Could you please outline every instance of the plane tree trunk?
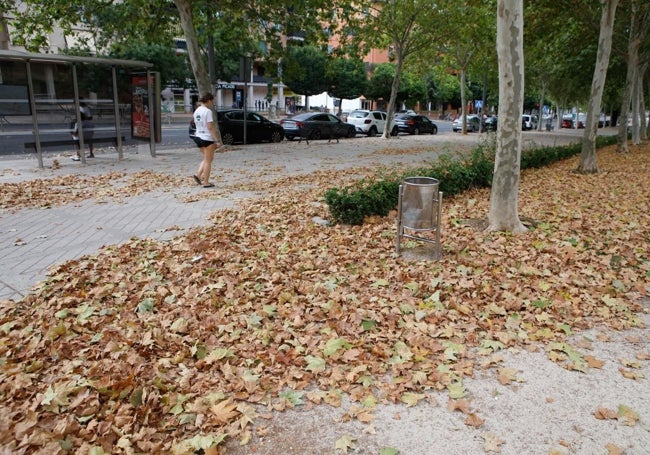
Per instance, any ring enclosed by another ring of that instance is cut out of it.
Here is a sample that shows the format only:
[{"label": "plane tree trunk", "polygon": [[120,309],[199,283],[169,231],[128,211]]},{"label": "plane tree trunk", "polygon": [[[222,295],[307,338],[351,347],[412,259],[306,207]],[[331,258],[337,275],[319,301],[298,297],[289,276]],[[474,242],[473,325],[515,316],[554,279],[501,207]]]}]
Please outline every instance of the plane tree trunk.
[{"label": "plane tree trunk", "polygon": [[585,128],[579,164],[577,170],[579,173],[597,173],[598,169],[596,155],[596,139],[602,99],[612,46],[614,21],[616,9],[619,0],[607,0],[602,2],[602,8],[597,56],[596,63],[593,75]]},{"label": "plane tree trunk", "polygon": [[527,231],[519,219],[518,208],[518,194],[520,175],[521,144],[522,140],[521,123],[524,95],[523,10],[523,3],[518,0],[499,0],[497,8],[497,49],[499,65],[499,127],[497,133],[497,146],[488,220],[488,230],[505,231],[516,233]]}]

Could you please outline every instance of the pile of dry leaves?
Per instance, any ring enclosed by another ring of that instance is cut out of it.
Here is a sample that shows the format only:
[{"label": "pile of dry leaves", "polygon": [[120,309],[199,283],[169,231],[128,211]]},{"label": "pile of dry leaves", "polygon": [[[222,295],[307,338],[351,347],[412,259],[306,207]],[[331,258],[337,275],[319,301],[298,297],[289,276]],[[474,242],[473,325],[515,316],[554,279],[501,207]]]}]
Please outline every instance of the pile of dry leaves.
[{"label": "pile of dry leaves", "polygon": [[[62,265],[25,300],[0,304],[0,447],[15,453],[78,451],[85,453],[193,453],[200,448],[217,453],[226,437],[248,442],[258,403],[278,411],[306,402],[340,405],[343,395],[353,400],[357,419],[371,419],[374,407],[384,400],[414,404],[426,397],[426,390],[447,390],[451,399],[464,397],[463,380],[480,368],[499,368],[499,349],[545,347],[549,357],[570,369],[585,371],[595,364],[566,341],[570,334],[596,325],[622,329],[639,325],[640,298],[647,295],[650,283],[648,179],[650,175],[650,149],[646,146],[621,156],[610,149],[599,152],[600,175],[575,175],[576,159],[523,173],[520,191],[520,214],[531,221],[531,230],[522,235],[478,231],[468,221],[486,217],[490,190],[476,190],[445,200],[441,261],[410,261],[395,255],[395,216],[370,220],[362,226],[322,226],[311,219],[329,217],[321,194],[342,176],[339,171],[273,182],[269,196],[236,209],[215,213],[211,224],[166,242],[135,240]],[[407,249],[418,245],[402,242]]]}]

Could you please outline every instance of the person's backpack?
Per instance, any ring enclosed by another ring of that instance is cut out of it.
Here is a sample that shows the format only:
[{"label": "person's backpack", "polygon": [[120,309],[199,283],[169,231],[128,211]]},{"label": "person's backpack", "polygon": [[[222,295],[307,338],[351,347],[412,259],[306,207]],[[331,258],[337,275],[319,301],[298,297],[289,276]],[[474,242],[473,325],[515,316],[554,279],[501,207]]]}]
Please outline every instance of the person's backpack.
[{"label": "person's backpack", "polygon": [[193,139],[195,136],[196,138],[196,126],[193,116],[192,118],[189,125],[189,137]]}]

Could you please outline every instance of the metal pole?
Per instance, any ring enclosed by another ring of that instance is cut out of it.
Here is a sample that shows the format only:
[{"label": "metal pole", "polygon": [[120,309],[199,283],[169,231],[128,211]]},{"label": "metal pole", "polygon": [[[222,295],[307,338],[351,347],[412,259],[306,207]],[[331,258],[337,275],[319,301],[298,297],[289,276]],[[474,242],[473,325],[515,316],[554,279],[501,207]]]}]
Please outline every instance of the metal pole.
[{"label": "metal pole", "polygon": [[[215,65],[214,42],[213,37],[211,31],[209,31],[208,40],[208,51],[209,73],[209,77],[211,86],[211,90],[214,91],[215,79]],[[208,21],[210,20],[210,16],[208,14]]]},{"label": "metal pole", "polygon": [[121,160],[123,159],[122,141],[121,134],[121,122],[120,111],[117,88],[116,75],[116,70],[115,66],[111,66],[112,80],[113,95],[114,109],[115,122],[116,138],[116,145],[118,153],[118,159]]},{"label": "metal pole", "polygon": [[396,253],[399,255],[401,251],[401,236],[403,235],[402,216],[402,204],[403,186],[404,185],[400,184],[398,190],[398,202],[397,225],[396,248]]},{"label": "metal pole", "polygon": [[150,152],[152,157],[156,157],[155,140],[155,126],[154,103],[154,96],[151,77],[151,73],[148,68],[146,72],[147,84],[148,102],[150,129]]},{"label": "metal pole", "polygon": [[73,86],[74,94],[74,103],[77,122],[77,132],[79,139],[79,150],[81,162],[86,165],[85,150],[85,146],[83,136],[83,127],[81,119],[81,115],[79,103],[79,98],[77,77],[76,66],[74,63],[72,66]]},{"label": "metal pole", "polygon": [[33,122],[36,151],[37,155],[39,169],[44,169],[40,139],[40,135],[36,108],[33,87],[33,83],[30,63],[29,60],[26,60],[26,67],[27,77],[28,81],[29,93],[28,93]]},{"label": "metal pole", "polygon": [[247,96],[248,84],[245,79],[244,86],[244,94],[243,99],[244,105],[243,110],[244,108],[243,117],[244,122],[243,125],[243,140],[244,144],[247,144]]}]

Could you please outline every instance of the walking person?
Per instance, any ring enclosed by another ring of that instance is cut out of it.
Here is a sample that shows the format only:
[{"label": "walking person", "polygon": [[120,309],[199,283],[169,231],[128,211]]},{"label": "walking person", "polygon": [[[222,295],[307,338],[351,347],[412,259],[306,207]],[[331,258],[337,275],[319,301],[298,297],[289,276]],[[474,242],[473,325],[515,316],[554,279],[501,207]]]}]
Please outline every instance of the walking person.
[{"label": "walking person", "polygon": [[214,96],[210,93],[205,93],[200,99],[200,104],[193,114],[193,118],[196,125],[196,132],[193,138],[202,153],[203,158],[197,171],[193,177],[197,183],[206,188],[214,187],[214,184],[209,181],[212,163],[215,151],[223,145],[217,127],[212,109],[214,101]]}]

